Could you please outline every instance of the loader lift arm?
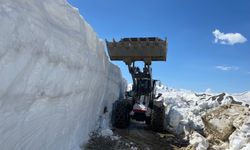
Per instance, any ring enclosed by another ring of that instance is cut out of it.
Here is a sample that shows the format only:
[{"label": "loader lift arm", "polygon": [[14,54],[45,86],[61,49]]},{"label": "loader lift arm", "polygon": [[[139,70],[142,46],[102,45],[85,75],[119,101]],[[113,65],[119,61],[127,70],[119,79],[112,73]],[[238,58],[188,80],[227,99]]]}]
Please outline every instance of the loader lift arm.
[{"label": "loader lift arm", "polygon": [[147,95],[153,92],[153,85],[152,74],[152,70],[150,66],[145,64],[142,72],[139,67],[135,67],[135,62],[134,62],[130,65],[128,65],[128,68],[131,75],[132,76],[133,84],[132,91],[136,94],[133,97],[133,99],[138,100],[143,95]]}]

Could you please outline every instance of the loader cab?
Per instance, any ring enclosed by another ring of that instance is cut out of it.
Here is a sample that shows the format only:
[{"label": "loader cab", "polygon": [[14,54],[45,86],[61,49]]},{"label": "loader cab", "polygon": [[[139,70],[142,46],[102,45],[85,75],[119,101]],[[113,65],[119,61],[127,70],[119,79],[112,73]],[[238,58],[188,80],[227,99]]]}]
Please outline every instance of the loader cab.
[{"label": "loader cab", "polygon": [[140,79],[138,83],[138,92],[142,94],[140,95],[145,95],[151,92],[151,80],[147,79]]}]

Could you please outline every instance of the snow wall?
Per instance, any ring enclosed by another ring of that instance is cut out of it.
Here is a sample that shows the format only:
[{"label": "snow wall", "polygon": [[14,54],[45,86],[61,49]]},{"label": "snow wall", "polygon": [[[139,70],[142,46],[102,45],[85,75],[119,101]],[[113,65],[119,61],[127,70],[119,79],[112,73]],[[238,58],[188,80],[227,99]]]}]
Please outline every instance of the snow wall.
[{"label": "snow wall", "polygon": [[119,68],[109,62],[108,58],[104,50],[104,43],[98,38],[96,34],[90,26],[79,14],[78,10],[70,6],[66,0],[0,0],[0,7],[0,85],[0,144],[1,150],[37,150],[44,149],[59,150],[80,149],[80,145],[88,140],[88,136],[89,132],[97,128],[97,122],[102,114],[105,105],[111,111],[112,102],[118,98],[125,88],[125,82],[121,75]]}]

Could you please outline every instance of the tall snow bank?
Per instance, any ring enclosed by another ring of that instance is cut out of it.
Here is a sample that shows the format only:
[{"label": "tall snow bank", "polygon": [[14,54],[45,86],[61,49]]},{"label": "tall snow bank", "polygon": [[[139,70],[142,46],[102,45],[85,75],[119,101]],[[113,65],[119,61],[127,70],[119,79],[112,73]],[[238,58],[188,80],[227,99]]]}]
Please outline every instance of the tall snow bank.
[{"label": "tall snow bank", "polygon": [[124,84],[119,68],[110,63],[104,51],[104,44],[96,35],[92,28],[84,20],[79,14],[77,10],[71,7],[66,0],[0,0],[0,7],[0,77],[1,81],[0,88],[0,146],[2,150],[19,149],[54,149],[66,150],[73,149],[80,149],[79,145],[88,139],[88,133],[96,127],[96,123],[103,111],[104,106],[107,106],[110,113],[112,101],[118,99],[123,90]]}]

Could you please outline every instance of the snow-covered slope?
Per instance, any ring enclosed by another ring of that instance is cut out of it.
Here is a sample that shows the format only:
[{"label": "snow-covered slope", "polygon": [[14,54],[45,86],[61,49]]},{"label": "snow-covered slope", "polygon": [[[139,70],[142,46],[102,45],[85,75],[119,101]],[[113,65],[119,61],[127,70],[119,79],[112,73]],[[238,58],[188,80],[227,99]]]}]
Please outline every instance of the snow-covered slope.
[{"label": "snow-covered slope", "polygon": [[250,92],[245,92],[243,93],[237,94],[233,94],[233,97],[238,101],[240,101],[244,103],[245,104],[246,104],[250,105]]},{"label": "snow-covered slope", "polygon": [[77,10],[71,7],[66,0],[0,0],[0,7],[0,77],[1,81],[0,88],[0,150],[12,150],[16,149],[29,150],[43,150],[48,149],[55,150],[59,150],[79,149],[80,144],[88,139],[88,133],[92,130],[96,128],[96,123],[100,116],[103,112],[104,106],[108,106],[108,111],[110,112],[112,101],[117,99],[123,91],[124,83],[119,68],[110,63],[104,51],[104,45],[90,26],[79,14]]}]

